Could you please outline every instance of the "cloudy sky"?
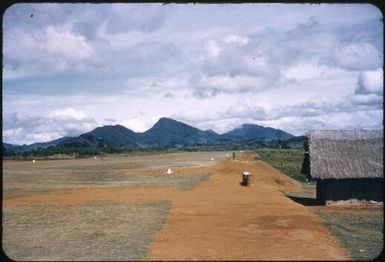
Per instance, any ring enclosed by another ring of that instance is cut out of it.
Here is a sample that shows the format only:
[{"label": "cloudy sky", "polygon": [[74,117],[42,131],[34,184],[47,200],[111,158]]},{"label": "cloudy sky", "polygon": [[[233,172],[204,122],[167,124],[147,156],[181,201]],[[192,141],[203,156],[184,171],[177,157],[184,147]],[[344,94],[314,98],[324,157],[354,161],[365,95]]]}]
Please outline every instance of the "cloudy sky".
[{"label": "cloudy sky", "polygon": [[48,141],[64,136],[75,136],[102,125],[120,124],[137,132],[146,131],[161,117],[169,117],[205,130],[211,129],[219,133],[224,133],[244,123],[252,123],[281,129],[296,135],[301,135],[312,129],[383,129],[383,33],[382,14],[375,6],[364,4],[223,4],[219,5],[187,4],[16,4],[7,9],[3,18],[3,141],[18,144]]}]

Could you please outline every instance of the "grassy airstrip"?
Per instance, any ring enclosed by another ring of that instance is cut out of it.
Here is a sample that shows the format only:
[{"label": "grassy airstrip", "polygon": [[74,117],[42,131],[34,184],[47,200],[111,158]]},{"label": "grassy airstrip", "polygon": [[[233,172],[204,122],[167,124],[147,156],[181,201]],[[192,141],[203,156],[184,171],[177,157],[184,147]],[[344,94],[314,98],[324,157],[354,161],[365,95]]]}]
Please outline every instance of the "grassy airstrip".
[{"label": "grassy airstrip", "polygon": [[29,261],[40,260],[52,260],[56,261],[63,260],[97,260],[113,261],[118,260],[141,260],[146,256],[154,234],[161,229],[167,217],[170,207],[170,203],[166,201],[147,202],[127,204],[106,202],[89,203],[82,206],[54,206],[49,208],[40,206],[27,206],[5,207],[3,214],[3,249],[10,258]]},{"label": "grassy airstrip", "polygon": [[[161,229],[167,217],[171,205],[169,201],[146,201],[131,203],[124,203],[105,201],[93,201],[80,206],[53,205],[47,206],[42,203],[35,203],[28,205],[3,205],[3,249],[9,257],[18,260],[142,260],[147,256],[149,247],[155,233]],[[196,175],[184,174],[170,176],[163,173],[169,168],[184,166],[211,165],[226,158],[226,152],[193,153],[172,153],[152,155],[108,155],[102,159],[94,158],[63,160],[39,160],[34,163],[30,161],[3,161],[3,199],[7,200],[19,197],[27,197],[38,194],[46,194],[77,189],[92,188],[141,188],[168,187],[180,190],[191,190],[200,183],[208,179],[209,174],[204,173]]]},{"label": "grassy airstrip", "polygon": [[[169,186],[182,189],[190,189],[200,182],[208,178],[208,174],[203,174],[199,176],[186,174],[183,176],[168,176],[164,174],[168,167],[172,168],[186,166],[209,165],[226,158],[226,152],[190,152],[188,153],[170,153],[151,155],[110,155],[102,158],[93,158],[62,160],[37,160],[35,164],[30,161],[3,161],[3,185],[4,189],[3,196],[4,199],[34,194],[70,189],[97,187],[98,188],[123,187],[138,187]],[[214,161],[210,160],[214,157]]]},{"label": "grassy airstrip", "polygon": [[[3,160],[3,248],[7,255],[16,260],[142,260],[147,258],[150,246],[156,233],[163,228],[172,207],[171,202],[166,200],[150,200],[129,202],[102,200],[90,201],[78,205],[54,204],[47,205],[37,201],[26,204],[7,204],[8,201],[40,195],[47,195],[60,192],[89,189],[148,189],[148,195],[155,188],[169,188],[173,190],[192,190],[211,177],[209,173],[192,174],[188,173],[169,175],[164,174],[167,168],[202,166],[212,165],[226,159],[233,152],[185,152],[183,153],[171,153],[139,155],[132,154],[108,155],[102,159],[96,158],[57,160],[17,161]],[[332,208],[308,205],[310,209],[320,217],[326,227],[337,237],[353,258],[359,260],[372,259],[379,254],[383,246],[383,208]],[[301,193],[284,192],[289,196],[311,200],[315,198],[315,184],[305,183],[300,171],[303,152],[299,150],[280,150],[266,149],[254,152],[256,157],[267,162],[284,173],[301,182],[303,189]]]}]

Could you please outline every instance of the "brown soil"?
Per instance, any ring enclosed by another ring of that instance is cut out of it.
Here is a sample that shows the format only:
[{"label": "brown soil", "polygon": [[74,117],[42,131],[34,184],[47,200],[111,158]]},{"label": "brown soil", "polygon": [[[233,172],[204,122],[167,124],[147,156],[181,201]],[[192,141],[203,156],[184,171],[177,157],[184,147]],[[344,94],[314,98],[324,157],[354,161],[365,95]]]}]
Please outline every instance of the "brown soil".
[{"label": "brown soil", "polygon": [[[264,162],[260,161],[226,161],[221,164],[211,168],[212,177],[195,190],[186,192],[173,200],[173,206],[168,224],[157,236],[152,248],[150,259],[160,260],[300,260],[347,259],[335,238],[330,235],[320,223],[319,219],[305,207],[290,200],[279,190],[284,188],[293,191],[299,190],[298,184],[293,180],[282,174]],[[246,187],[239,186],[242,171],[249,171],[253,176],[252,186]]]},{"label": "brown soil", "polygon": [[[262,161],[253,161],[247,157],[243,156],[234,160],[226,160],[217,165],[202,167],[175,168],[175,175],[186,173],[190,174],[211,173],[210,178],[194,189],[185,191],[171,188],[149,188],[127,189],[118,188],[104,189],[79,189],[15,198],[3,201],[3,205],[81,205],[91,201],[130,202],[163,199],[172,201],[172,208],[166,225],[156,236],[148,259],[153,260],[334,260],[344,260],[348,258],[336,239],[322,226],[317,216],[305,207],[292,201],[283,194],[281,190],[287,190],[294,192],[300,190],[299,184]],[[244,187],[240,185],[242,171],[248,171],[253,175],[250,187]]]}]

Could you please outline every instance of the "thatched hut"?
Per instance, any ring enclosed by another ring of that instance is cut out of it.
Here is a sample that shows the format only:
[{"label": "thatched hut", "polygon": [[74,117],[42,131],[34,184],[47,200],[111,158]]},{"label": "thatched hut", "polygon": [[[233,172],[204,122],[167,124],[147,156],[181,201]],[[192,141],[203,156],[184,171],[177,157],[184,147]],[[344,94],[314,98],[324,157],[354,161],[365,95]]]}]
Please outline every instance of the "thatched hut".
[{"label": "thatched hut", "polygon": [[383,203],[383,131],[345,130],[324,130],[320,131],[310,131],[308,135],[308,143],[304,148],[308,147],[309,156],[308,156],[310,176],[316,180],[317,191],[317,199],[323,204],[331,205],[336,204],[352,204],[375,203]]}]

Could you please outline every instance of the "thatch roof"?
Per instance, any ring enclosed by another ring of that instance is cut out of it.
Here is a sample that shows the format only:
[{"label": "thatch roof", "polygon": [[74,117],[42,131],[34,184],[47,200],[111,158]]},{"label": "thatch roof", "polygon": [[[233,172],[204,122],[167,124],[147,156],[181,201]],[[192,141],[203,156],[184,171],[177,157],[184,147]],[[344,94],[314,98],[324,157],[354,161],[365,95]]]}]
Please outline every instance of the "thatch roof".
[{"label": "thatch roof", "polygon": [[361,139],[365,140],[370,139],[383,138],[383,131],[381,130],[312,130],[308,133],[311,137],[311,139],[318,139],[339,140],[361,140]]},{"label": "thatch roof", "polygon": [[333,179],[356,178],[383,178],[383,131],[347,130],[326,130],[324,131],[310,131],[308,135],[309,141],[310,165],[310,173],[313,178],[318,179]]}]

